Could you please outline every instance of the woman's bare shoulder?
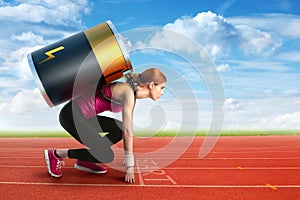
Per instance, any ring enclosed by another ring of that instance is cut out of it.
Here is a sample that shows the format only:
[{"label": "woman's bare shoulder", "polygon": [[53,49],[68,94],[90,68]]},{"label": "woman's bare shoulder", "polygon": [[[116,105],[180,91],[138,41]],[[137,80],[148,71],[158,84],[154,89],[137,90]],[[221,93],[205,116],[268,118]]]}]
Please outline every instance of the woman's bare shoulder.
[{"label": "woman's bare shoulder", "polygon": [[130,97],[134,95],[133,91],[131,87],[128,83],[124,82],[117,82],[113,84],[112,83],[111,90],[115,99],[122,101],[124,101],[124,99]]},{"label": "woman's bare shoulder", "polygon": [[111,84],[111,90],[123,92],[125,92],[130,89],[131,89],[129,84],[125,82],[113,82],[115,83]]}]

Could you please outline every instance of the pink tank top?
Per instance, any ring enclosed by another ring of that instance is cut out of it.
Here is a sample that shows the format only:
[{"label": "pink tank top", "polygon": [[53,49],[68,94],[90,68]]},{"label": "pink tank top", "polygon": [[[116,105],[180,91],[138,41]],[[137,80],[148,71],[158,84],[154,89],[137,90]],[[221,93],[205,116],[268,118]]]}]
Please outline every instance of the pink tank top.
[{"label": "pink tank top", "polygon": [[[103,111],[119,112],[122,110],[122,106],[110,102],[102,97],[101,94],[100,88],[99,87],[96,91],[96,95],[92,92],[87,93],[87,94],[80,97],[75,100],[78,105],[80,108],[84,116],[88,119],[95,116],[100,113],[105,112]],[[111,84],[109,84],[102,87],[102,94],[103,94],[110,99],[113,99],[111,89]]]}]

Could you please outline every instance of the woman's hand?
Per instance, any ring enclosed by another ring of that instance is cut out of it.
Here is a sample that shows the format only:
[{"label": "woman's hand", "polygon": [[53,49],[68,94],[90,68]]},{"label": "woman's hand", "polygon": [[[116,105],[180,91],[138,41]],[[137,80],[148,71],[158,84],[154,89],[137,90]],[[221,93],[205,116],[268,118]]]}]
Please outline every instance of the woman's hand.
[{"label": "woman's hand", "polygon": [[125,182],[130,183],[134,183],[135,181],[134,166],[130,167],[126,167],[125,178]]}]

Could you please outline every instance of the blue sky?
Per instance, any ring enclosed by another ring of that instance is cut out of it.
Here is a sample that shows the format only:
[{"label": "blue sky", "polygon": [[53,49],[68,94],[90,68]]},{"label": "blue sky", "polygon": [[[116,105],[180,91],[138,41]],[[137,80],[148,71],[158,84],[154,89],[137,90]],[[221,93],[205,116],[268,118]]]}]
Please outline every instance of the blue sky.
[{"label": "blue sky", "polygon": [[[198,72],[189,62],[178,55],[181,51],[186,56],[194,50],[189,42],[195,42],[200,45],[214,65],[214,72],[221,78],[224,95],[224,109],[225,117],[222,121],[224,129],[300,129],[300,123],[300,27],[300,3],[296,0],[255,0],[251,1],[233,0],[188,0],[184,1],[132,0],[103,0],[97,1],[77,0],[73,1],[67,0],[56,1],[52,0],[26,0],[6,1],[0,0],[0,24],[1,28],[0,41],[0,107],[0,130],[15,129],[21,130],[42,129],[60,129],[57,118],[61,106],[49,108],[42,98],[33,80],[26,59],[28,53],[108,20],[112,21],[118,30],[131,38],[134,47],[160,46],[169,51],[142,51],[132,52],[131,59],[135,69],[139,71],[148,66],[158,66],[166,71],[170,81],[165,96],[156,103],[144,100],[137,104],[135,115],[135,124],[145,129],[155,121],[160,129],[178,129],[183,122],[201,129],[208,129],[212,120],[212,107],[211,86],[207,83],[209,67],[199,65]],[[140,31],[144,29],[163,31],[161,35],[143,36]],[[164,29],[182,35],[182,40],[170,37],[164,38]],[[194,100],[197,105],[197,112],[189,112],[195,110],[191,105]],[[185,112],[191,113],[184,121]],[[139,41],[141,36],[148,41]],[[162,111],[165,115],[157,114]],[[185,87],[182,81],[186,81]]]}]

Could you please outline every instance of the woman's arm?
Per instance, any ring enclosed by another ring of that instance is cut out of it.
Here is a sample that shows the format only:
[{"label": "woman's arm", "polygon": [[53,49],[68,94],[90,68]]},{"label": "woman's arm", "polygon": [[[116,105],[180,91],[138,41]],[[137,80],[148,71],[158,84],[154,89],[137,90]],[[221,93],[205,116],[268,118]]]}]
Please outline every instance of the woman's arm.
[{"label": "woman's arm", "polygon": [[124,154],[126,168],[125,179],[126,182],[131,183],[135,182],[134,170],[134,166],[133,145],[133,114],[135,103],[134,95],[132,89],[129,87],[125,87],[123,102],[123,109],[122,113],[123,123],[123,136],[124,148],[125,156]]},{"label": "woman's arm", "polygon": [[133,154],[133,111],[134,105],[130,102],[125,103],[124,101],[123,108],[122,116],[123,120],[123,139],[124,145],[125,155],[132,154]]}]

